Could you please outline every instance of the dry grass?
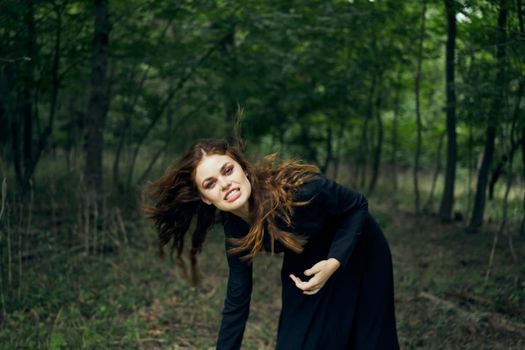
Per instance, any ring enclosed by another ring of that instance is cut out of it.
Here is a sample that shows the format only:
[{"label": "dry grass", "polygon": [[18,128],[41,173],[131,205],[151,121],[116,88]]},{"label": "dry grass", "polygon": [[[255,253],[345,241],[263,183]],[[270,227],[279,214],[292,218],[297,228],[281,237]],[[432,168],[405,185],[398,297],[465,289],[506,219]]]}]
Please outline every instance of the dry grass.
[{"label": "dry grass", "polygon": [[[32,259],[23,261],[23,281],[10,290],[5,282],[2,286],[2,312],[0,320],[0,345],[5,349],[213,349],[219,327],[228,274],[222,230],[218,228],[210,233],[200,259],[204,280],[200,289],[190,288],[169,260],[161,261],[157,256],[155,248],[155,234],[136,212],[122,213],[123,222],[107,215],[107,231],[101,228],[100,237],[109,237],[109,243],[115,243],[119,249],[112,251],[67,250],[62,241],[69,242],[76,217],[68,215],[65,198],[62,203],[57,199],[51,216],[49,207],[36,207],[28,233],[38,245],[33,246],[26,242],[23,248],[36,252]],[[402,349],[525,349],[525,336],[519,331],[525,322],[525,240],[521,236],[513,239],[519,261],[512,261],[506,239],[500,239],[496,252],[493,274],[486,284],[484,280],[495,226],[488,225],[477,235],[464,233],[465,222],[444,225],[431,216],[415,216],[411,211],[410,182],[395,195],[380,188],[377,195],[369,199],[371,212],[377,219],[389,240],[393,254],[398,330]],[[274,349],[280,305],[280,277],[281,257],[261,253],[254,263],[254,287],[250,314],[243,343],[243,349]],[[423,297],[422,292],[431,294],[435,299]],[[489,214],[497,209],[489,208]]]}]

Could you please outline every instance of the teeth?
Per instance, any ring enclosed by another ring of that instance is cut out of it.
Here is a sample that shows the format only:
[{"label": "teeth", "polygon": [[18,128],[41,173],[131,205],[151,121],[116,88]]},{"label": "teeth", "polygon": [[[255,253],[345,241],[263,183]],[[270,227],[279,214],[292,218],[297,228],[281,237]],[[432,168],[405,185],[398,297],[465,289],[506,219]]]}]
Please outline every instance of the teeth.
[{"label": "teeth", "polygon": [[226,196],[227,201],[228,200],[229,200],[230,197],[240,191],[237,189],[236,189],[232,191]]}]

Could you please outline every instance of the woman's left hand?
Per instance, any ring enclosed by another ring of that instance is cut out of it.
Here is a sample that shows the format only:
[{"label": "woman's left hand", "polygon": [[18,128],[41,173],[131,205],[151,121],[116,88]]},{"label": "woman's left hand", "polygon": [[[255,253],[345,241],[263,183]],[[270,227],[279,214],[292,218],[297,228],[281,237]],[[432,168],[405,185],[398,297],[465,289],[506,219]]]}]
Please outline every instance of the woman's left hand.
[{"label": "woman's left hand", "polygon": [[307,281],[302,281],[297,277],[291,273],[289,276],[294,282],[299,289],[303,290],[303,294],[312,295],[317,293],[324,285],[330,276],[340,267],[340,263],[336,258],[331,258],[326,260],[322,260],[317,263],[310,268],[304,271],[305,276],[314,276]]}]

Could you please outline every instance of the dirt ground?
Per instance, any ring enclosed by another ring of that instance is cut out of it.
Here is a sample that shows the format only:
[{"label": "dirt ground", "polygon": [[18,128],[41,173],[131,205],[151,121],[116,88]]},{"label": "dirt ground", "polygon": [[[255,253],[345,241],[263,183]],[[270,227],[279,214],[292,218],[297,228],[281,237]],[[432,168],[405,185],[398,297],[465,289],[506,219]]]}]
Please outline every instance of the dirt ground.
[{"label": "dirt ground", "polygon": [[[500,237],[496,250],[491,276],[484,280],[496,227],[487,226],[485,230],[475,234],[466,233],[464,222],[442,224],[434,217],[414,214],[388,204],[381,204],[370,210],[381,225],[390,244],[393,256],[395,285],[395,298],[399,338],[402,349],[525,349],[525,279],[523,259],[513,260],[509,251],[507,237]],[[273,349],[280,302],[279,272],[281,257],[261,254],[254,265],[254,287],[250,315],[243,344],[246,349]],[[214,307],[221,307],[224,295],[227,270],[223,262],[214,260],[205,270],[219,272],[206,275],[205,289],[215,298]],[[215,251],[223,248],[221,239],[213,236],[203,255],[216,256]],[[524,240],[514,236],[514,246],[518,257],[525,257]],[[188,336],[186,346],[193,347],[192,336]],[[216,337],[216,323],[208,337]]]}]

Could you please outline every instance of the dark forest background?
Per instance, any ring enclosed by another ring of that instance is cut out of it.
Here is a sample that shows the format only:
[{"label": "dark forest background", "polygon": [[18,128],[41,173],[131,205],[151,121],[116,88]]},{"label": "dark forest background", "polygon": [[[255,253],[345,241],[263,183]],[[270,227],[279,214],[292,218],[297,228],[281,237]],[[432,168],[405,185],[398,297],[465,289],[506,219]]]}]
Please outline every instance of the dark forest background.
[{"label": "dark forest background", "polygon": [[[525,349],[525,5],[522,0],[310,1],[244,0],[177,1],[153,0],[0,0],[0,349],[123,349],[210,349],[215,345],[228,273],[220,227],[210,233],[200,258],[204,285],[192,288],[171,259],[158,259],[155,233],[141,212],[144,186],[165,172],[191,144],[200,138],[218,137],[233,140],[234,121],[240,117],[248,156],[255,161],[274,151],[282,158],[297,158],[318,165],[328,176],[365,194],[393,249],[399,336],[403,349]],[[280,299],[280,257],[261,255],[255,265],[252,307],[243,345],[247,349],[273,349]]]}]

